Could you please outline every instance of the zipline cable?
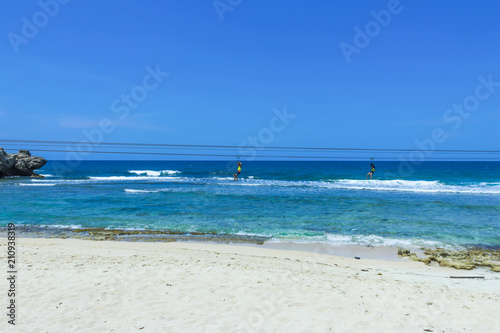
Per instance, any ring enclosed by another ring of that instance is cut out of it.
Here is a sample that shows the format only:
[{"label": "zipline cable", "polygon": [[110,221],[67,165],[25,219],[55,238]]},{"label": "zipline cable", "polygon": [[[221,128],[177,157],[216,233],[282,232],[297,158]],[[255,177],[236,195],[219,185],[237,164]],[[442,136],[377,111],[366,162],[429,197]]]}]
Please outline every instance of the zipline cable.
[{"label": "zipline cable", "polygon": [[[219,145],[202,145],[180,144],[162,144],[140,143],[93,143],[89,142],[61,141],[24,140],[4,140],[0,139],[0,142],[23,143],[33,143],[37,144],[41,143],[54,144],[71,144],[75,145],[88,144],[97,146],[102,145],[109,145],[134,146],[138,147],[142,146],[157,147],[182,147],[187,148],[191,147],[208,148],[218,148],[241,149],[272,149],[295,150],[311,150],[334,151],[356,151],[379,152],[410,152],[419,151],[422,149],[402,149],[380,148],[342,148],[320,147],[277,147],[271,146],[267,147],[253,146],[241,146]],[[429,149],[428,151],[436,152],[467,153],[488,153],[500,154],[500,151],[492,150],[459,150]]]},{"label": "zipline cable", "polygon": [[[171,156],[193,156],[216,157],[234,157],[237,155],[217,154],[206,154],[184,153],[172,153],[150,152],[132,152],[128,151],[124,152],[110,151],[92,151],[70,150],[60,150],[38,149],[32,151],[45,152],[57,152],[70,153],[91,154],[95,153],[102,154],[117,154],[148,155]],[[260,156],[256,155],[239,155],[239,157],[246,158],[274,158],[315,159],[362,159],[364,160],[368,157],[326,156],[285,156],[287,155],[280,156],[264,155]],[[428,160],[434,159],[447,160],[474,160],[470,158],[459,158],[427,157]],[[478,157],[474,159],[475,161],[486,160],[500,160],[500,156],[496,158],[486,158]],[[390,159],[395,157],[377,157],[377,159]],[[10,150],[17,150],[15,149],[7,149]]]},{"label": "zipline cable", "polygon": [[[223,148],[219,147],[213,148],[200,147],[202,148],[190,147],[154,147],[146,146],[144,147],[136,147],[134,148],[147,149],[172,150],[202,150],[206,151],[229,150],[234,150],[234,148]],[[241,147],[241,150],[250,150],[269,151],[278,152],[282,151],[293,152],[305,152],[297,149],[293,150],[288,150],[275,148],[255,147]],[[29,147],[47,147],[51,148],[55,147],[59,147],[74,148],[65,144],[36,144],[30,143],[26,145]],[[109,144],[104,147],[100,147],[97,143],[96,145],[91,145],[95,148],[100,149],[112,148],[119,149],[127,149],[131,147],[125,145],[119,144]],[[462,151],[442,151],[438,154],[459,154],[482,153],[488,153],[484,151],[476,151],[472,152]],[[347,153],[371,153],[371,151],[354,151],[342,150],[342,152]],[[393,154],[397,153],[401,153],[401,151],[385,151],[385,153]],[[2,146],[16,146],[19,144],[7,143]]]}]

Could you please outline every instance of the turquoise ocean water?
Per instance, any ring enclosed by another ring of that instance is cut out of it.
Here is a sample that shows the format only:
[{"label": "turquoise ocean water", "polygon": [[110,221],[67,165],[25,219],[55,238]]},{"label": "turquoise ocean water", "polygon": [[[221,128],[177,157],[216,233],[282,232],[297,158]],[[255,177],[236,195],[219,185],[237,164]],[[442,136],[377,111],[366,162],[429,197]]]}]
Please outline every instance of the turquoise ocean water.
[{"label": "turquoise ocean water", "polygon": [[244,161],[240,182],[233,182],[232,174],[236,168],[236,162],[200,161],[86,161],[61,174],[51,161],[39,171],[46,179],[12,178],[0,180],[1,227],[11,222],[17,225],[81,228],[101,227],[115,229],[142,229],[171,230],[185,232],[208,232],[233,235],[256,235],[270,237],[272,241],[282,242],[373,245],[447,247],[477,246],[500,249],[500,162],[427,162],[410,170],[398,162],[376,162],[376,172],[373,180],[365,180],[371,162],[282,162]]}]

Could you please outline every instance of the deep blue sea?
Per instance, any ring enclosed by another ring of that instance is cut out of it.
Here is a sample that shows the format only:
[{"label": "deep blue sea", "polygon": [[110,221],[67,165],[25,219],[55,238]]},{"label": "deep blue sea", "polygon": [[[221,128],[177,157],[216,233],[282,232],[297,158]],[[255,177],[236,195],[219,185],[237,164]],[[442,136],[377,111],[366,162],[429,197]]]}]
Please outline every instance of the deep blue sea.
[{"label": "deep blue sea", "polygon": [[373,180],[366,180],[370,162],[305,162],[291,161],[281,162],[244,161],[239,181],[234,183],[232,174],[236,171],[236,162],[208,161],[86,161],[61,173],[54,161],[50,161],[39,171],[46,179],[12,178],[0,180],[1,227],[10,222],[21,225],[81,228],[98,227],[117,229],[151,229],[238,235],[257,235],[272,237],[270,241],[368,245],[446,247],[478,246],[500,248],[500,162],[428,162],[410,169],[397,162],[375,162],[376,170]]}]

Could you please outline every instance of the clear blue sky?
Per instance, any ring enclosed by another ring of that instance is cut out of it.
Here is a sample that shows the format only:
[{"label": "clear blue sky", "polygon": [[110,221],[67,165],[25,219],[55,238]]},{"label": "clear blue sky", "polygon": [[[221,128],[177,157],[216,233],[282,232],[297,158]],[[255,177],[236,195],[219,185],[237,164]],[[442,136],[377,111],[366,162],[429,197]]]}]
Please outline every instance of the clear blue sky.
[{"label": "clear blue sky", "polygon": [[[418,148],[414,140],[431,140],[433,131],[439,127],[447,138],[436,143],[436,149],[481,149],[500,150],[498,135],[500,119],[500,4],[496,1],[380,1],[305,1],[221,0],[217,11],[213,1],[172,0],[121,1],[73,0],[54,8],[54,0],[42,0],[52,15],[44,14],[38,0],[3,1],[0,7],[0,139],[86,141],[85,131],[96,133],[103,118],[112,121],[114,128],[102,132],[102,141],[193,144],[240,145],[250,136],[265,138],[260,144],[271,146],[353,147],[364,148]],[[284,128],[272,109],[285,109],[294,116]],[[467,118],[449,109],[466,101],[473,110]],[[148,67],[170,73],[156,81],[148,76]],[[133,91],[138,99],[127,104],[120,98]],[[368,45],[358,34],[356,27],[370,35]],[[357,51],[346,56],[341,46],[348,44]],[[495,83],[489,87],[481,86],[480,76]],[[376,23],[372,11],[380,14],[384,24]],[[48,158],[63,158],[65,154],[45,153]]]}]

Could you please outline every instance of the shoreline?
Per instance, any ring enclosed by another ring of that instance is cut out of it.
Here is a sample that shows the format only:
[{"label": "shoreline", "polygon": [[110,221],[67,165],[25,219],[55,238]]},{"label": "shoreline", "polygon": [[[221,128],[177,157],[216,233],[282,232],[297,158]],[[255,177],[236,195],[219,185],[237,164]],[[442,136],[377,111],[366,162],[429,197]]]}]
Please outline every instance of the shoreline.
[{"label": "shoreline", "polygon": [[[482,275],[482,279],[454,279],[449,276],[470,276],[472,272],[432,266],[406,260],[394,261],[350,258],[298,250],[272,249],[261,246],[186,242],[124,242],[50,238],[18,238],[16,259],[19,277],[18,316],[17,328],[23,331],[111,331],[125,331],[218,332],[222,331],[245,332],[263,331],[276,332],[321,332],[384,331],[395,332],[408,331],[459,332],[494,331],[500,323],[496,315],[500,297],[500,275],[490,271],[476,271],[471,275]],[[0,242],[0,253],[6,253],[6,241],[4,237]],[[0,288],[7,290],[7,281],[2,281]],[[0,328],[7,324],[4,319]]]},{"label": "shoreline", "polygon": [[[461,270],[476,270],[480,268],[489,268],[494,272],[500,272],[500,250],[474,247],[463,250],[451,250],[439,248],[428,248],[360,245],[299,242],[278,241],[269,237],[247,235],[219,234],[212,232],[183,232],[172,230],[133,230],[98,228],[80,228],[18,225],[15,230],[18,237],[34,238],[61,239],[79,239],[97,241],[137,242],[177,242],[219,244],[229,244],[239,246],[244,245],[269,249],[292,251],[300,251],[338,256],[347,258],[368,259],[377,259],[391,261],[402,261],[409,260],[423,263],[427,266],[432,265],[446,266]],[[0,227],[0,237],[6,237],[6,227]]]},{"label": "shoreline", "polygon": [[[299,251],[329,255],[346,258],[354,258],[390,261],[408,261],[397,254],[398,248],[386,246],[345,245],[340,245],[317,243],[304,243],[278,242],[270,241],[258,246],[260,247],[272,250],[295,251]],[[251,246],[256,246],[258,245],[248,245]]]}]

